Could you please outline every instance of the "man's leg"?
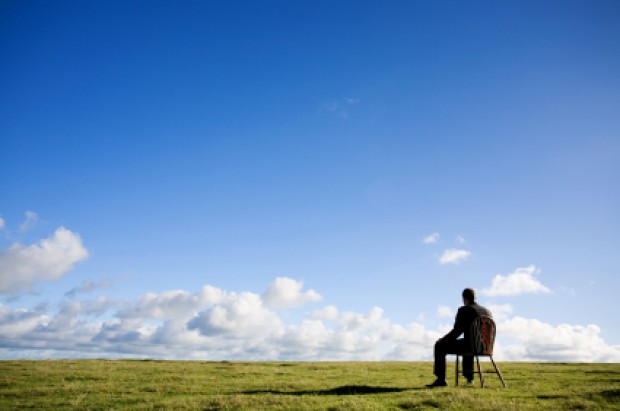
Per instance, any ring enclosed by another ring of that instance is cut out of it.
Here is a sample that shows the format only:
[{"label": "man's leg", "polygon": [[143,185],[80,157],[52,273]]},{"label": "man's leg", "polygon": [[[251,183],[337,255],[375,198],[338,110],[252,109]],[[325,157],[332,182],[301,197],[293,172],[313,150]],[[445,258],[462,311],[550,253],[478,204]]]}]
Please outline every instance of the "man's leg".
[{"label": "man's leg", "polygon": [[458,341],[452,340],[440,340],[436,342],[434,349],[434,373],[438,380],[445,381],[446,375],[446,358],[445,358],[447,354],[453,354],[457,353],[459,348]]},{"label": "man's leg", "polygon": [[445,343],[441,340],[436,342],[434,349],[434,374],[438,380],[445,381],[446,367],[446,360],[445,358],[446,354],[445,349],[446,351]]},{"label": "man's leg", "polygon": [[469,381],[473,381],[474,357],[470,355],[463,355],[463,353],[471,353],[471,348],[467,342],[463,339],[457,339],[454,344],[454,349],[453,353],[462,355],[462,375]]},{"label": "man's leg", "polygon": [[472,356],[468,356],[464,355],[462,363],[463,375],[467,380],[468,381],[472,381],[473,379],[473,369],[474,357]]}]

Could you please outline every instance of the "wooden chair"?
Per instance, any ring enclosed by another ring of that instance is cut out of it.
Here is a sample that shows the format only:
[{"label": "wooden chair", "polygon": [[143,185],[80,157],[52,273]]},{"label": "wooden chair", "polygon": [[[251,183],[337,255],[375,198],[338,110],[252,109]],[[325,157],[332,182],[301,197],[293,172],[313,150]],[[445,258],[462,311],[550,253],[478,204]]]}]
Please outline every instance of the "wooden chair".
[{"label": "wooden chair", "polygon": [[478,374],[480,378],[481,387],[484,387],[484,379],[480,363],[479,357],[489,357],[494,367],[495,371],[504,387],[506,387],[504,380],[493,358],[493,351],[496,333],[496,325],[492,318],[485,316],[480,316],[471,323],[470,334],[472,351],[468,353],[460,353],[456,355],[456,384],[458,387],[459,375],[459,356],[467,355],[475,357],[478,370],[474,370],[474,374]]}]

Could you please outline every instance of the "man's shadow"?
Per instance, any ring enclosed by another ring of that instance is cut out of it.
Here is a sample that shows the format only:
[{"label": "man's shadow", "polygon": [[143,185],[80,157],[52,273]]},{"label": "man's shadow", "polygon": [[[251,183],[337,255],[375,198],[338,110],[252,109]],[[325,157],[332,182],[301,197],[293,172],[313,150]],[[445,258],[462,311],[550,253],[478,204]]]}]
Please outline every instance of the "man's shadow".
[{"label": "man's shadow", "polygon": [[309,395],[335,395],[339,396],[344,395],[358,395],[377,394],[401,392],[409,390],[414,390],[417,388],[408,388],[386,387],[362,385],[346,385],[330,389],[322,390],[287,391],[275,390],[262,390],[244,391],[243,394],[267,394],[290,395],[296,396]]}]

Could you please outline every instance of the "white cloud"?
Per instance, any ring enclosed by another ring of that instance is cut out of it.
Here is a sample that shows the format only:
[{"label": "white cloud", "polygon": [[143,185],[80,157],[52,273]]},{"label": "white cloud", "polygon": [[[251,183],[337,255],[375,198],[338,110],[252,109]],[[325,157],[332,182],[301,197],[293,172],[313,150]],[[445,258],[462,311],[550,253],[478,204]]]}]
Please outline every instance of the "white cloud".
[{"label": "white cloud", "polygon": [[534,276],[538,271],[535,266],[531,265],[524,268],[518,268],[512,273],[505,276],[497,275],[493,278],[491,287],[482,290],[481,293],[488,296],[508,296],[529,293],[547,293],[552,292],[537,279]]},{"label": "white cloud", "polygon": [[405,327],[399,326],[393,326],[393,338],[395,343],[391,349],[385,354],[384,359],[400,361],[404,360],[417,361],[427,361],[432,360],[432,353],[433,347],[437,339],[443,335],[443,333],[426,329],[423,325],[413,323]]},{"label": "white cloud", "polygon": [[24,222],[20,225],[20,231],[24,232],[33,229],[39,219],[38,214],[32,211],[26,211],[25,214],[26,218]]},{"label": "white cloud", "polygon": [[74,264],[88,257],[88,251],[83,247],[80,236],[60,226],[51,237],[28,247],[15,243],[0,253],[0,293],[15,293],[30,290],[35,281],[47,281],[61,279],[66,272],[72,269]]},{"label": "white cloud", "polygon": [[159,319],[163,320],[176,318],[185,315],[190,315],[201,307],[200,295],[192,294],[186,291],[180,290],[169,290],[160,294],[148,293],[142,296],[131,313],[127,313],[129,317]]},{"label": "white cloud", "polygon": [[89,316],[96,316],[104,314],[107,311],[116,307],[115,302],[104,296],[100,296],[94,300],[76,301],[66,301],[60,305],[59,317],[77,317],[86,315]]},{"label": "white cloud", "polygon": [[491,304],[486,306],[491,312],[495,321],[498,321],[506,319],[513,313],[513,308],[510,304],[506,304],[496,305]]},{"label": "white cloud", "polygon": [[24,309],[15,309],[13,310],[1,304],[0,305],[0,337],[15,341],[38,326],[47,324],[50,321],[48,316],[37,312]]},{"label": "white cloud", "polygon": [[324,307],[321,309],[315,311],[312,316],[313,318],[321,320],[334,320],[338,317],[339,313],[338,308],[332,305],[328,306]]},{"label": "white cloud", "polygon": [[192,293],[182,290],[171,290],[165,291],[159,294],[153,293],[147,293],[142,296],[136,304],[122,311],[121,317],[128,318],[143,318],[164,320],[187,317],[196,315],[199,311],[211,305],[218,304],[224,301],[229,297],[226,292],[213,286],[208,285],[203,287],[201,291],[197,293]]},{"label": "white cloud", "polygon": [[439,233],[432,233],[423,239],[423,243],[426,244],[434,244],[438,242],[440,237]]},{"label": "white cloud", "polygon": [[326,327],[322,321],[318,320],[304,320],[298,325],[288,326],[284,334],[280,340],[281,346],[280,355],[282,359],[310,360],[319,357],[324,349],[329,346],[334,337],[334,332]]},{"label": "white cloud", "polygon": [[471,255],[471,252],[461,249],[448,249],[443,252],[439,259],[439,263],[442,265],[451,264],[458,264],[460,263]]},{"label": "white cloud", "polygon": [[263,300],[268,305],[277,308],[294,308],[299,307],[308,302],[315,302],[319,301],[323,298],[312,289],[302,292],[303,282],[294,280],[286,277],[278,277],[274,282],[268,285],[267,289],[263,295]]},{"label": "white cloud", "polygon": [[440,317],[454,317],[454,312],[450,307],[441,305],[443,306],[439,306],[437,310],[437,315]]},{"label": "white cloud", "polygon": [[249,337],[258,338],[281,333],[283,328],[281,321],[275,313],[265,307],[259,295],[249,292],[244,292],[239,294],[232,293],[222,302],[200,313],[188,323],[189,329],[199,330],[202,335],[209,336],[225,335],[240,338],[245,338]]},{"label": "white cloud", "polygon": [[5,226],[5,221],[1,216],[0,219],[0,229],[4,229],[6,225]]},{"label": "white cloud", "polygon": [[[207,285],[198,291],[170,290],[158,294],[148,293],[133,301],[118,302],[102,297],[83,301],[65,300],[61,305],[47,304],[31,310],[0,305],[0,353],[3,358],[24,357],[24,353],[35,358],[84,357],[145,357],[171,359],[261,360],[432,360],[432,345],[450,326],[439,325],[436,329],[416,323],[394,324],[379,307],[372,307],[366,312],[341,311],[335,306],[326,306],[291,324],[286,324],[278,312],[267,307],[261,295],[249,292],[231,292]],[[607,345],[601,337],[601,331],[597,325],[547,324],[535,319],[514,317],[512,305],[490,306],[498,324],[498,338],[495,357],[499,360],[530,361],[552,360],[565,361],[620,362],[620,347]],[[448,315],[449,307],[440,307],[438,311]]]},{"label": "white cloud", "polygon": [[562,324],[555,326],[533,319],[526,319],[518,316],[506,320],[497,325],[502,338],[509,338],[513,340],[512,344],[501,345],[501,358],[507,360],[530,361],[559,361],[582,362],[620,362],[620,346],[608,346],[600,336],[601,329],[596,325],[578,325]]},{"label": "white cloud", "polygon": [[458,236],[457,237],[455,241],[459,244],[463,244],[466,243],[466,239],[462,236],[460,235]]}]

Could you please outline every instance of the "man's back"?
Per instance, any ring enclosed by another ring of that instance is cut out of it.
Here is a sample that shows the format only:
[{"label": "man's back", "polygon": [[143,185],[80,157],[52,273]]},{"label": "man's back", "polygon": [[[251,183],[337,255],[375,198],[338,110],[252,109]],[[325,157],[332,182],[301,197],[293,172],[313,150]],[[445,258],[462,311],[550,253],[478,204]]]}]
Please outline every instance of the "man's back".
[{"label": "man's back", "polygon": [[462,334],[464,334],[465,341],[469,342],[469,329],[473,320],[481,316],[485,316],[492,317],[491,311],[475,302],[459,307],[453,330],[447,334],[444,338],[454,339],[458,338]]},{"label": "man's back", "polygon": [[468,321],[468,326],[476,318],[480,316],[485,316],[492,317],[491,311],[486,308],[480,305],[475,302],[471,303],[460,308],[466,311],[466,317]]},{"label": "man's back", "polygon": [[491,311],[475,302],[460,308],[464,311],[463,329],[464,339],[468,344],[470,340],[470,328],[473,321],[478,317],[483,316],[492,317]]}]

